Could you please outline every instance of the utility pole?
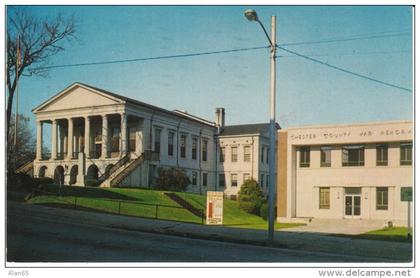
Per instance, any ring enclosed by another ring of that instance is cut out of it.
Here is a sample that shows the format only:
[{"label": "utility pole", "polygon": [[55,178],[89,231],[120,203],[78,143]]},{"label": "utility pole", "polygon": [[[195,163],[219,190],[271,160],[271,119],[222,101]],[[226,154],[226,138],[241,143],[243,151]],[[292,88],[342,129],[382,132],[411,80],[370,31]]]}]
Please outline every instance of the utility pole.
[{"label": "utility pole", "polygon": [[268,241],[271,242],[273,241],[274,232],[275,212],[275,195],[276,191],[275,180],[275,154],[276,146],[275,148],[276,138],[275,113],[276,101],[276,16],[271,16],[271,26],[272,30],[271,37],[271,68],[270,91],[270,139],[269,162],[269,222]]},{"label": "utility pole", "polygon": [[275,166],[276,161],[275,157],[276,143],[276,129],[275,118],[276,96],[276,23],[276,16],[271,16],[271,39],[258,17],[256,11],[252,10],[245,10],[245,17],[250,21],[255,21],[259,23],[265,34],[270,44],[271,53],[270,54],[271,67],[270,86],[270,110],[269,133],[270,142],[269,145],[269,188],[268,197],[269,205],[268,228],[268,244],[272,244],[274,236],[275,208],[275,195],[276,191],[275,178]]}]

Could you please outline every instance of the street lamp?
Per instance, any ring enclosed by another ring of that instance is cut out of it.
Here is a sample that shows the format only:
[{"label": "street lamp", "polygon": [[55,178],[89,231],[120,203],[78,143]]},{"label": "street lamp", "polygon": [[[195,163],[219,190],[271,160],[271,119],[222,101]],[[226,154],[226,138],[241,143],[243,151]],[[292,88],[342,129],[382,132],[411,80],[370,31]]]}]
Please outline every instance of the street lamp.
[{"label": "street lamp", "polygon": [[268,195],[269,199],[268,236],[268,241],[270,244],[273,240],[274,232],[275,210],[274,212],[275,204],[275,150],[276,136],[275,115],[275,111],[276,83],[276,16],[271,16],[271,39],[263,25],[259,19],[255,10],[249,10],[251,9],[245,11],[244,16],[250,21],[255,21],[259,23],[263,30],[270,44],[271,50],[270,56],[271,66],[270,93],[270,115],[269,136],[270,140],[269,155],[269,190]]}]

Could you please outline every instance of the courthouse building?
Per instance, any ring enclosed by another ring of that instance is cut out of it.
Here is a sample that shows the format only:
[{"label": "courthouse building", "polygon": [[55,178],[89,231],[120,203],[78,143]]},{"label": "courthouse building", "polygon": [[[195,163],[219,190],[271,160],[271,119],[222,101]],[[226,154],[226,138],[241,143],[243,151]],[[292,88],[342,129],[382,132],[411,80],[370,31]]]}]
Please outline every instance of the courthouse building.
[{"label": "courthouse building", "polygon": [[[36,117],[37,129],[36,159],[33,163],[34,175],[40,177],[53,177],[57,183],[84,186],[92,180],[97,181],[104,187],[124,186],[129,187],[151,187],[159,167],[176,167],[185,170],[191,182],[188,188],[190,192],[204,193],[208,190],[224,191],[228,195],[236,195],[244,179],[255,178],[265,191],[268,171],[266,158],[268,149],[268,124],[256,124],[233,126],[225,126],[225,110],[217,107],[215,123],[178,110],[170,111],[129,98],[81,83],[75,83],[32,110]],[[51,125],[51,141],[47,142],[43,139],[44,129]],[[43,146],[51,150],[51,153],[45,153]]]},{"label": "courthouse building", "polygon": [[413,123],[408,121],[397,121],[395,122],[380,122],[361,124],[321,126],[314,126],[284,129],[278,132],[278,145],[277,216],[279,221],[289,221],[313,218],[344,219],[344,218],[384,220],[396,223],[407,224],[408,203],[401,200],[401,189],[405,187],[413,187],[413,156],[412,152],[413,132]]}]

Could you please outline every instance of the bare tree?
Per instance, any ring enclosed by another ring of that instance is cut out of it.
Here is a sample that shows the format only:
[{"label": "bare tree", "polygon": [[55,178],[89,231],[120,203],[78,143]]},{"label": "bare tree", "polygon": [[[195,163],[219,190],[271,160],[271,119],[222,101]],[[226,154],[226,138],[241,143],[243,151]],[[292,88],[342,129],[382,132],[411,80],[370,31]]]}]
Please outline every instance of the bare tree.
[{"label": "bare tree", "polygon": [[[6,112],[7,114],[7,136],[10,137],[10,124],[12,109],[13,99],[19,77],[26,76],[36,75],[45,77],[49,71],[47,67],[50,57],[64,50],[63,42],[75,39],[75,26],[74,17],[64,18],[60,15],[53,19],[41,19],[36,17],[21,9],[16,9],[8,12],[7,25],[7,58],[6,80],[8,91],[8,95]],[[17,66],[18,48],[20,55],[19,67]],[[17,41],[19,36],[19,47]]]},{"label": "bare tree", "polygon": [[13,143],[13,141],[15,130],[14,128],[15,124],[15,119],[11,118],[11,135],[8,139],[7,150],[7,169],[15,168],[23,164],[33,160],[35,157],[35,148],[36,142],[32,132],[30,128],[30,119],[22,114],[19,114],[19,124],[17,130],[17,143],[16,147]]}]

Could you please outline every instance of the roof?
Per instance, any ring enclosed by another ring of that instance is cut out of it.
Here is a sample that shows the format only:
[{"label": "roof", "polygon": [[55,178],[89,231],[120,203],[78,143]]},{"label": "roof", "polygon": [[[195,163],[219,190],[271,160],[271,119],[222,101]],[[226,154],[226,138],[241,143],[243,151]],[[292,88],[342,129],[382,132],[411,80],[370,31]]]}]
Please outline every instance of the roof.
[{"label": "roof", "polygon": [[172,111],[168,110],[152,105],[143,102],[130,98],[104,90],[104,89],[99,88],[86,84],[82,83],[78,83],[80,84],[93,89],[109,95],[116,98],[123,100],[128,103],[132,104],[146,107],[155,110],[168,114],[178,117],[201,123],[210,126],[215,127],[215,124],[211,122],[189,114],[185,113],[181,113],[177,112],[179,110]]},{"label": "roof", "polygon": [[[269,131],[269,123],[260,123],[258,124],[252,124],[238,125],[224,126],[221,132],[220,131],[220,136],[229,136],[238,135],[253,134],[268,135]],[[276,128],[280,130],[280,127],[276,122]]]},{"label": "roof", "polygon": [[341,124],[334,124],[320,125],[298,126],[294,126],[283,129],[283,131],[294,130],[305,130],[309,129],[338,128],[350,127],[377,126],[383,125],[402,124],[413,124],[413,120],[395,120],[393,121],[386,121],[362,122],[351,123]]},{"label": "roof", "polygon": [[121,95],[99,88],[80,82],[76,82],[64,90],[32,110],[34,111],[40,108],[64,92],[71,88],[78,85],[92,89],[101,93],[109,96],[123,101],[131,104],[144,107],[157,111],[174,116],[180,118],[207,125],[208,126],[215,127],[214,123],[189,114],[185,115],[181,113],[178,113],[168,110],[152,105]]}]

